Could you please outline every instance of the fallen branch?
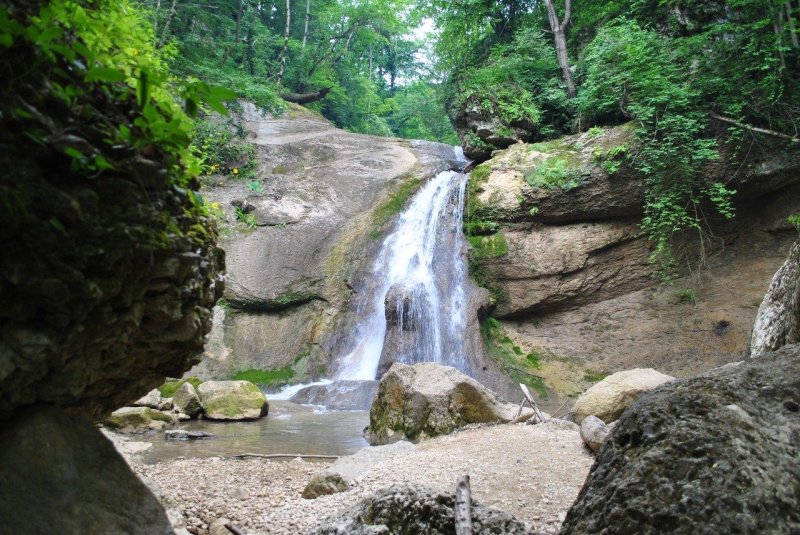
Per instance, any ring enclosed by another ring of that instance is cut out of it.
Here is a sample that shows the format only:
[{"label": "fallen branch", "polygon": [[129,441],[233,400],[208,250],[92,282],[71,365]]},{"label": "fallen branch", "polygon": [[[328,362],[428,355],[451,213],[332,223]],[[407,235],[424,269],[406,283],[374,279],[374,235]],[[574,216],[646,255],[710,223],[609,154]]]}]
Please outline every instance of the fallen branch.
[{"label": "fallen branch", "polygon": [[322,99],[333,89],[329,87],[316,92],[302,94],[294,93],[281,94],[281,98],[286,101],[302,105],[314,102]]},{"label": "fallen branch", "polygon": [[472,521],[471,516],[471,500],[470,479],[469,475],[458,476],[457,483],[455,505],[455,531],[456,535],[473,535]]},{"label": "fallen branch", "polygon": [[725,122],[750,131],[775,137],[788,140],[795,143],[800,143],[800,138],[791,136],[783,133],[746,124],[732,118],[722,116],[712,113],[711,117],[720,121]]},{"label": "fallen branch", "polygon": [[301,454],[266,454],[244,453],[231,456],[231,458],[238,459],[252,458],[273,459],[292,459],[297,458],[306,459],[335,460],[339,459],[339,456],[325,455]]},{"label": "fallen branch", "polygon": [[244,532],[233,524],[231,523],[227,523],[226,525],[225,523],[225,528],[234,535],[244,535]]}]

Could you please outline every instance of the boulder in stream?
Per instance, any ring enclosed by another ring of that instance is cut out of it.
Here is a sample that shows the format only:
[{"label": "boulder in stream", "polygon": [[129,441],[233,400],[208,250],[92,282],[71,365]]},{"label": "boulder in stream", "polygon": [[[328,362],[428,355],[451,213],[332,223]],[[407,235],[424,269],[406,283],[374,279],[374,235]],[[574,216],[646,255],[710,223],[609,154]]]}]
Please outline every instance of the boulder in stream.
[{"label": "boulder in stream", "polygon": [[179,413],[185,414],[193,418],[199,415],[204,410],[198,393],[193,385],[187,381],[182,384],[175,393],[172,399],[174,407]]},{"label": "boulder in stream", "polygon": [[381,379],[377,395],[370,411],[370,424],[366,432],[367,438],[372,445],[389,443],[404,439],[416,441],[452,432],[456,429],[472,423],[509,422],[515,417],[518,407],[503,400],[475,380],[453,368],[432,363],[422,363],[411,366],[396,362]]},{"label": "boulder in stream", "polygon": [[206,417],[213,420],[252,420],[268,415],[269,406],[265,396],[256,385],[248,381],[206,381],[201,384],[197,390],[204,408]]},{"label": "boulder in stream", "polygon": [[122,432],[142,433],[151,430],[161,430],[167,425],[173,422],[172,416],[163,412],[147,407],[124,407],[115,411],[102,422],[107,426]]}]

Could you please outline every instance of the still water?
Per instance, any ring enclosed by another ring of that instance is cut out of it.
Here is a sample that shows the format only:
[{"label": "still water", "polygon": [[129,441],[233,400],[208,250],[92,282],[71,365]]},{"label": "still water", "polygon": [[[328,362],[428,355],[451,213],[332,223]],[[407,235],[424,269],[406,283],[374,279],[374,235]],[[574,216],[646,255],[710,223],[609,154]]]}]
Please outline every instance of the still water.
[{"label": "still water", "polygon": [[197,440],[164,440],[164,433],[155,433],[130,438],[134,440],[152,443],[152,447],[142,453],[141,458],[146,464],[172,460],[181,457],[196,457],[231,456],[246,453],[269,454],[292,454],[349,455],[368,445],[362,434],[363,430],[369,423],[369,413],[365,411],[331,412],[315,411],[311,408],[284,401],[270,401],[270,412],[268,416],[256,421],[222,423],[200,420],[182,423],[175,428],[213,433],[214,437]]}]

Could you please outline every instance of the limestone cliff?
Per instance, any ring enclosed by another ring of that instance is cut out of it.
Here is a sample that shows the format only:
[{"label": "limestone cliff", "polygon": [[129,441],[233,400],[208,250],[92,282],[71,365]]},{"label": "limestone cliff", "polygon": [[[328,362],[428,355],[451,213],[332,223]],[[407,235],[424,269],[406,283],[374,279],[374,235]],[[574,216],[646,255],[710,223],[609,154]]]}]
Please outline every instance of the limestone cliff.
[{"label": "limestone cliff", "polygon": [[[681,378],[743,357],[747,348],[753,319],[773,273],[782,263],[796,233],[785,219],[800,210],[800,163],[791,149],[762,143],[752,145],[746,159],[735,159],[723,148],[723,159],[707,169],[708,177],[729,182],[738,190],[736,219],[728,221],[709,219],[714,238],[704,244],[705,266],[700,273],[690,273],[666,287],[658,285],[649,262],[650,245],[639,229],[644,193],[640,178],[624,166],[624,155],[634,141],[631,127],[621,126],[537,144],[515,144],[476,168],[471,177],[467,227],[472,245],[472,277],[492,291],[495,302],[491,315],[500,320],[505,336],[524,353],[534,354],[545,366],[538,372],[549,386],[566,393],[579,392],[603,374],[634,367],[651,367]],[[678,245],[683,256],[697,258],[697,236],[685,235]]]}]

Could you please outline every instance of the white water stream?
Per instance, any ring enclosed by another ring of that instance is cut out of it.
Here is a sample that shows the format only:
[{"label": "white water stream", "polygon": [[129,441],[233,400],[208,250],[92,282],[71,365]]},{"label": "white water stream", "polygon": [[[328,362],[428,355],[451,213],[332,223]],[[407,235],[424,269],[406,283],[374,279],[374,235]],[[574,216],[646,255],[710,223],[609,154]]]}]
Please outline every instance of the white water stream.
[{"label": "white water stream", "polygon": [[387,293],[396,308],[397,331],[402,339],[394,342],[392,360],[406,363],[433,362],[454,366],[468,373],[465,345],[467,268],[465,263],[462,224],[467,176],[462,173],[447,171],[439,174],[422,186],[400,217],[393,232],[385,238],[373,267],[370,291],[362,292],[357,303],[357,315],[361,320],[353,334],[352,352],[338,359],[341,364],[337,379],[372,380],[376,377],[387,334],[386,301]]}]

